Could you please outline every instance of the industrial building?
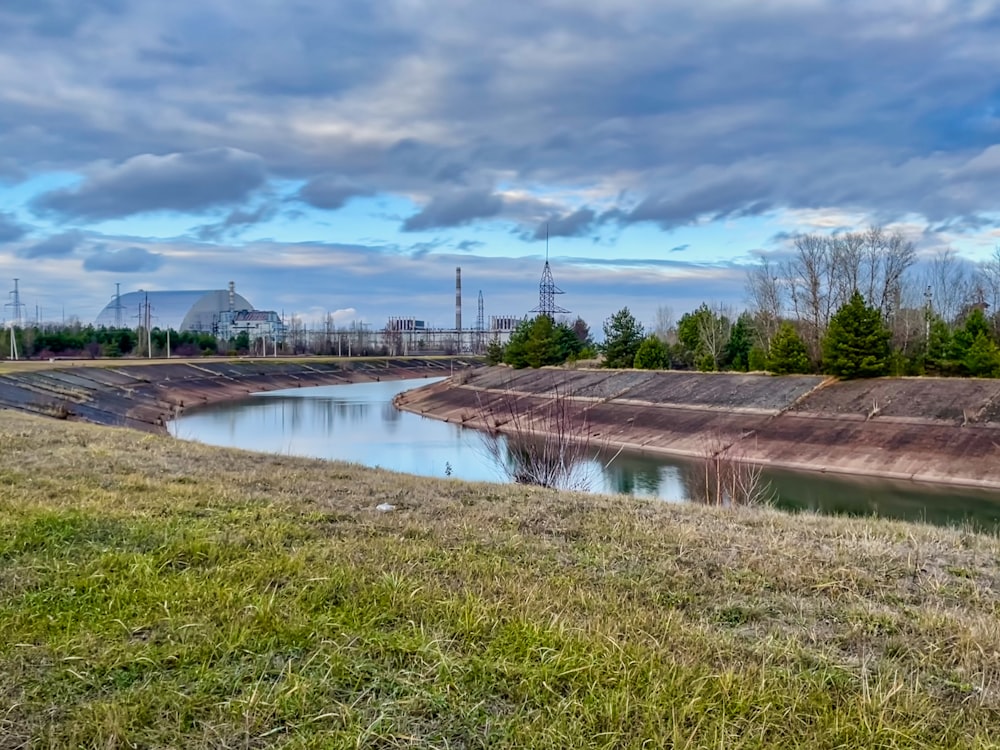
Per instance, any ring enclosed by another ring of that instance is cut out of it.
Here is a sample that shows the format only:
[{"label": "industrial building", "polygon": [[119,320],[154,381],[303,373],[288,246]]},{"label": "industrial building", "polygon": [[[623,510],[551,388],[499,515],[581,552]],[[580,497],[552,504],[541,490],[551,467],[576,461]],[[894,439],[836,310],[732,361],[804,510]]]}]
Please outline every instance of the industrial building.
[{"label": "industrial building", "polygon": [[457,266],[455,280],[455,328],[429,328],[423,320],[408,316],[390,317],[384,329],[375,333],[375,343],[386,350],[390,355],[400,355],[441,352],[482,354],[490,342],[507,343],[512,333],[523,318],[511,315],[491,316],[487,328],[483,293],[479,291],[476,322],[472,328],[463,328],[462,304],[462,279],[461,268]]},{"label": "industrial building", "polygon": [[224,341],[231,340],[246,332],[252,341],[262,340],[269,344],[281,344],[285,337],[285,327],[277,312],[255,310],[250,302],[235,291],[235,284],[231,281],[227,290],[156,291],[140,290],[123,294],[117,293],[97,317],[95,324],[99,326],[122,328],[145,327],[213,335]]}]

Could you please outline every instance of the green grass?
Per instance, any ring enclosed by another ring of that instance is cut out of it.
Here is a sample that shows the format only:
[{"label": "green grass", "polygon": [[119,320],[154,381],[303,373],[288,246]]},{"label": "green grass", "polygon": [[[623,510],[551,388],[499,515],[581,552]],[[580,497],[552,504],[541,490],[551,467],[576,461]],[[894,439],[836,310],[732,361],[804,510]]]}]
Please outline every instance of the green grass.
[{"label": "green grass", "polygon": [[[1000,721],[1000,542],[992,536],[887,521],[788,516],[766,509],[727,510],[409,477],[340,464],[252,454],[0,411],[0,744],[0,748],[255,748],[465,748],[492,747],[562,748],[814,748],[993,747]],[[398,506],[386,514],[374,510],[383,501]]]}]

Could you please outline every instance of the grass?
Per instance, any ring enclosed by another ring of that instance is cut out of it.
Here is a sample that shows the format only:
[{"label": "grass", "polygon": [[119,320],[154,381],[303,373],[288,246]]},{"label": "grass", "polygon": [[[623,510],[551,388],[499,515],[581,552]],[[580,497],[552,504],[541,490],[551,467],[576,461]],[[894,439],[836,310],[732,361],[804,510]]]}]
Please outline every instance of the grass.
[{"label": "grass", "polygon": [[[1000,715],[1000,543],[996,537],[897,522],[784,515],[769,509],[718,509],[403,476],[341,464],[218,449],[151,436],[0,411],[0,744],[0,748],[503,748],[824,748],[993,747]],[[385,501],[397,510],[375,511]]]}]

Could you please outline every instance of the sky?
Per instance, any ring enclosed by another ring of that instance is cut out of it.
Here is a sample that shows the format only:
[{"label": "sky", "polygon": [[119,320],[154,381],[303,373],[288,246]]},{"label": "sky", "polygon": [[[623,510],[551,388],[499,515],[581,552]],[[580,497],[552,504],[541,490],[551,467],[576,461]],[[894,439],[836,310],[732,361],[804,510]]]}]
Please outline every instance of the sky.
[{"label": "sky", "polygon": [[847,231],[876,224],[903,232],[924,256],[949,246],[970,262],[987,258],[1000,241],[1000,3],[984,0],[540,0],[506,3],[438,0],[5,0],[0,5],[0,291],[7,320],[16,277],[27,319],[93,321],[116,291],[235,288],[256,306],[315,321],[332,312],[339,324],[359,319],[380,328],[389,316],[414,316],[441,327],[453,326],[455,267],[463,268],[463,324],[474,325],[481,290],[486,315],[524,315],[538,304],[538,285],[547,252],[563,306],[595,329],[624,305],[648,326],[662,305],[679,315],[705,302],[744,306],[746,272],[765,256],[780,258],[796,233]]}]

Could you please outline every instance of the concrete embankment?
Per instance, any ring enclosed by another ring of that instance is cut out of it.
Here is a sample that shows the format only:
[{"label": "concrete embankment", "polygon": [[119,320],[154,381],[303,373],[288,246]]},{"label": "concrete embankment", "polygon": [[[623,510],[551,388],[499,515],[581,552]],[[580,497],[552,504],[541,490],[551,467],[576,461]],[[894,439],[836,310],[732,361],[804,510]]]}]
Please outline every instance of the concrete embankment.
[{"label": "concrete embankment", "polygon": [[449,375],[455,366],[466,367],[466,361],[419,358],[388,358],[384,359],[327,360],[315,359],[207,360],[139,364],[132,362],[91,364],[78,362],[52,365],[43,369],[12,369],[0,375],[0,407],[107,425],[126,426],[147,431],[166,432],[165,423],[184,409],[212,402],[243,397],[254,392],[346,383]]},{"label": "concrete embankment", "polygon": [[731,445],[731,454],[749,460],[780,467],[1000,488],[1000,380],[908,378],[837,382],[816,376],[782,376],[665,372],[483,368],[455,380],[410,391],[397,398],[398,407],[431,417],[483,428],[510,429],[512,402],[519,412],[542,413],[557,392],[577,424],[586,424],[592,441],[639,451],[699,458],[723,445]]}]

